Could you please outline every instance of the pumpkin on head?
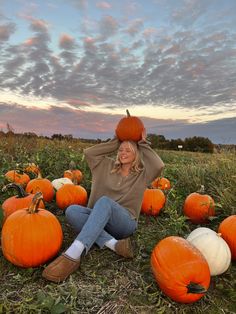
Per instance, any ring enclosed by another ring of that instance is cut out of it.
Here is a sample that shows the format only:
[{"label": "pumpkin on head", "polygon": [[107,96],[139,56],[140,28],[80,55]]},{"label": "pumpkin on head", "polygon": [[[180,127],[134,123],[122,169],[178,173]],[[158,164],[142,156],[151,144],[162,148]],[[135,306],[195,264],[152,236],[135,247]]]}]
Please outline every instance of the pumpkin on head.
[{"label": "pumpkin on head", "polygon": [[144,127],[143,123],[138,117],[132,116],[131,116],[128,110],[126,110],[127,114],[127,116],[121,119],[118,123],[115,131],[116,135],[120,141],[124,141],[128,140],[137,141],[141,140],[142,136],[142,131],[143,133]]}]

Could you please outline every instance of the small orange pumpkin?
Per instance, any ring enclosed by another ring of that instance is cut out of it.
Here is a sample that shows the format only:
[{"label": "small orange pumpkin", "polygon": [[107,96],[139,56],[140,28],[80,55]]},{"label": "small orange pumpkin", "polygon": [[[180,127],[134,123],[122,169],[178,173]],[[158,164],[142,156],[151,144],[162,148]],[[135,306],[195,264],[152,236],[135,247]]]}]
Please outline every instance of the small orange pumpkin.
[{"label": "small orange pumpkin", "polygon": [[224,240],[225,240],[229,247],[231,252],[232,260],[236,260],[236,215],[230,215],[221,222],[219,226],[218,231],[221,235]]},{"label": "small orange pumpkin", "polygon": [[196,301],[203,297],[210,285],[210,270],[207,262],[201,252],[185,239],[177,236],[170,236],[159,241],[152,251],[151,258],[151,268],[158,285],[162,291],[174,301],[182,303],[191,303]]},{"label": "small orange pumpkin", "polygon": [[146,189],[144,193],[143,198],[141,209],[141,213],[148,215],[155,216],[157,216],[162,208],[163,208],[165,204],[166,198],[163,192],[159,189]]},{"label": "small orange pumpkin", "polygon": [[68,178],[75,184],[80,184],[83,178],[83,176],[82,172],[78,169],[76,167],[75,163],[72,161],[71,161],[69,166],[69,170],[65,170],[64,173],[64,178]]},{"label": "small orange pumpkin", "polygon": [[65,184],[57,190],[56,195],[56,203],[59,208],[63,210],[67,208],[69,206],[75,204],[84,206],[87,202],[87,192],[85,188],[80,185],[66,184]]},{"label": "small orange pumpkin", "polygon": [[116,135],[120,141],[124,141],[128,140],[137,141],[141,140],[142,136],[142,131],[143,133],[144,127],[143,123],[138,117],[132,116],[131,116],[128,110],[126,110],[127,113],[127,117],[122,118],[118,123],[115,131]]},{"label": "small orange pumpkin", "polygon": [[151,184],[152,187],[154,188],[158,188],[162,190],[169,190],[171,188],[171,184],[169,180],[167,178],[163,177],[159,177],[155,179]]},{"label": "small orange pumpkin", "polygon": [[39,171],[40,171],[39,166],[38,166],[34,163],[29,163],[24,169],[25,172],[28,173],[32,173],[36,175],[38,175]]},{"label": "small orange pumpkin", "polygon": [[[34,194],[27,194],[21,185],[16,184],[14,183],[10,183],[2,188],[3,193],[4,192],[10,189],[13,189],[17,191],[17,195],[6,199],[2,204],[3,215],[4,217],[3,222],[5,222],[6,218],[16,211],[27,207],[31,204],[32,200],[33,200]],[[45,208],[43,201],[40,201],[40,205],[39,203],[40,208]]]},{"label": "small orange pumpkin", "polygon": [[42,178],[41,172],[39,170],[38,177],[29,181],[26,187],[26,192],[34,194],[40,191],[41,191],[43,195],[44,201],[49,202],[50,202],[53,200],[54,196],[54,188],[50,180],[46,179],[47,178]]},{"label": "small orange pumpkin", "polygon": [[194,223],[204,223],[209,222],[209,218],[213,216],[215,216],[215,203],[211,196],[204,194],[204,186],[201,186],[201,188],[199,192],[195,192],[188,195],[185,200],[184,202],[183,209],[184,214]]},{"label": "small orange pumpkin", "polygon": [[3,256],[14,265],[26,268],[40,266],[55,256],[59,251],[62,245],[63,235],[62,228],[56,216],[47,210],[39,208],[39,204],[43,197],[42,193],[38,192],[34,197],[31,205],[26,208],[16,211],[9,216],[3,225],[1,239]]},{"label": "small orange pumpkin", "polygon": [[30,177],[26,173],[15,170],[10,170],[5,174],[5,178],[10,182],[19,184],[25,187],[30,180]]}]

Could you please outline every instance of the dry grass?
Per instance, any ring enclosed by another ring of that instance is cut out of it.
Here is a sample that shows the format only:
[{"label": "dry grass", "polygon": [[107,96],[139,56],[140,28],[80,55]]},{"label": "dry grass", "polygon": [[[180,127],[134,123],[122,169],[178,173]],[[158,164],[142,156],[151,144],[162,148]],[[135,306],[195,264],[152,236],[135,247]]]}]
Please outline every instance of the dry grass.
[{"label": "dry grass", "polygon": [[[96,246],[83,258],[80,269],[66,281],[60,284],[49,283],[40,276],[45,265],[32,269],[24,269],[14,266],[3,257],[0,250],[0,313],[84,313],[113,314],[119,313],[136,314],[158,314],[162,313],[169,314],[207,313],[211,314],[236,314],[236,266],[234,261],[226,272],[219,276],[212,277],[210,287],[206,295],[199,301],[189,305],[176,303],[163,294],[157,285],[152,274],[150,266],[150,255],[155,244],[164,237],[171,235],[177,235],[185,237],[191,230],[197,227],[186,220],[182,213],[182,207],[185,197],[190,193],[197,190],[201,184],[205,185],[207,193],[213,196],[217,204],[217,217],[206,226],[216,230],[220,222],[227,215],[236,213],[236,183],[235,155],[228,153],[213,155],[163,151],[159,152],[166,165],[164,174],[172,183],[172,188],[167,194],[167,204],[158,217],[151,217],[141,216],[138,230],[132,238],[135,249],[135,257],[132,261],[121,258],[108,249],[99,250]],[[53,179],[61,176],[63,169],[67,169],[68,161],[75,160],[85,175],[83,184],[89,191],[90,185],[90,174],[81,154],[82,147],[77,143],[53,142],[25,143],[11,139],[12,143],[0,143],[0,188],[4,183],[3,175],[6,171],[29,161],[38,163],[47,177]],[[64,237],[62,251],[73,241],[75,234],[69,225],[65,223],[64,213],[56,208],[55,201],[47,205],[48,209],[56,215],[63,227]],[[0,194],[1,202],[10,195]]]}]

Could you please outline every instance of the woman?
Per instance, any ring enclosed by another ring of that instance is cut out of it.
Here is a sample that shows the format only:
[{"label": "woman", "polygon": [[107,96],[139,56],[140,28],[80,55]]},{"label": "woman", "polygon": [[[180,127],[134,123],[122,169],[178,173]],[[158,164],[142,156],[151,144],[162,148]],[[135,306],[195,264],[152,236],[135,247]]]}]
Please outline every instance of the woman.
[{"label": "woman", "polygon": [[[119,142],[117,138],[105,143],[101,143],[84,150],[85,156],[92,174],[92,184],[91,191],[87,207],[76,205],[72,205],[68,207],[65,213],[68,221],[79,234],[67,250],[44,269],[42,276],[51,281],[60,282],[64,280],[79,267],[82,254],[86,254],[95,242],[101,248],[105,246],[120,255],[126,258],[133,258],[133,252],[131,242],[129,238],[136,230],[144,192],[147,187],[154,179],[160,175],[164,165],[161,159],[151,148],[146,140],[146,133],[144,129],[141,140],[137,143],[130,141]],[[107,155],[113,154],[118,150],[116,160],[114,160]]]}]

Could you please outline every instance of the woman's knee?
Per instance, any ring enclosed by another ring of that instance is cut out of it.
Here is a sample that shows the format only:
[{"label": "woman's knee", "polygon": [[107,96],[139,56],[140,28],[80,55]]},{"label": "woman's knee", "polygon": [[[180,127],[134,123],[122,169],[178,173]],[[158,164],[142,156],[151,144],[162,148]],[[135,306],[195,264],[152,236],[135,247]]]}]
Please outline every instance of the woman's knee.
[{"label": "woman's knee", "polygon": [[97,201],[96,204],[104,205],[111,204],[111,200],[112,201],[109,197],[105,196],[100,197]]},{"label": "woman's knee", "polygon": [[90,213],[88,209],[84,207],[77,205],[71,205],[66,209],[65,213],[66,219],[78,232],[81,229],[87,220],[89,216]]},{"label": "woman's knee", "polygon": [[66,219],[70,221],[70,220],[77,219],[84,210],[82,206],[76,205],[70,205],[70,206],[66,208],[65,213],[65,215]]},{"label": "woman's knee", "polygon": [[99,198],[96,202],[94,206],[93,211],[98,212],[102,212],[103,214],[107,213],[107,214],[111,215],[112,211],[111,201],[112,201],[109,197],[105,196],[103,196]]}]

